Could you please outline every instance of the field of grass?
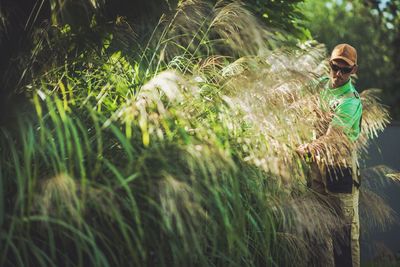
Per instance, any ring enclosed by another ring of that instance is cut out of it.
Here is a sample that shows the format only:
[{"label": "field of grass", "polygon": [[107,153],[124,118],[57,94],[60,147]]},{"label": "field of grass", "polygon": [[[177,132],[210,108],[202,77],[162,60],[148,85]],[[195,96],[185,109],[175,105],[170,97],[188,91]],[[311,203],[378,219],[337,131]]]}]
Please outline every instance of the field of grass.
[{"label": "field of grass", "polygon": [[[341,221],[307,189],[308,165],[295,152],[296,146],[311,139],[313,127],[318,120],[318,94],[313,82],[326,72],[326,51],[322,45],[310,42],[296,47],[285,47],[278,37],[260,25],[252,15],[238,4],[214,7],[187,4],[180,7],[174,16],[162,19],[147,41],[138,41],[126,32],[105,35],[101,48],[86,48],[73,57],[52,65],[24,88],[29,100],[15,117],[12,124],[0,129],[0,266],[295,266],[306,265],[313,256],[324,257],[312,244],[325,238],[327,233]],[[362,94],[365,107],[363,135],[359,145],[360,150],[366,147],[369,139],[388,123],[387,113],[370,89]],[[37,55],[44,60],[51,56],[46,49],[66,49],[73,35],[66,26],[59,30],[57,40],[42,49]],[[384,221],[391,217],[391,211],[370,214]]]}]

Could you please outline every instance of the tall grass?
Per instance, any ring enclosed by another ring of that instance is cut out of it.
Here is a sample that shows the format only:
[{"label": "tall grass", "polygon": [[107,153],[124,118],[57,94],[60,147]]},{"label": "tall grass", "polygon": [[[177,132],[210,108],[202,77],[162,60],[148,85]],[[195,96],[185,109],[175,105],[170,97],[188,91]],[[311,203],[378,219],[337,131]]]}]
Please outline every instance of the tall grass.
[{"label": "tall grass", "polygon": [[[134,50],[131,55],[107,50],[108,42],[106,38],[103,51],[87,51],[73,62],[47,72],[40,76],[27,87],[32,104],[21,112],[13,127],[1,128],[0,205],[1,243],[0,266],[277,266],[308,265],[312,256],[325,257],[312,244],[311,240],[323,239],[341,220],[307,191],[307,166],[294,150],[297,145],[310,139],[318,116],[315,112],[317,93],[310,81],[322,75],[326,69],[324,46],[308,43],[302,47],[271,50],[275,43],[272,36],[238,3],[222,4],[211,7],[196,1],[184,1],[171,19],[164,16],[146,44]],[[388,119],[385,109],[374,102],[371,93],[363,93],[366,109],[363,144],[367,142],[369,134],[383,129]]]}]

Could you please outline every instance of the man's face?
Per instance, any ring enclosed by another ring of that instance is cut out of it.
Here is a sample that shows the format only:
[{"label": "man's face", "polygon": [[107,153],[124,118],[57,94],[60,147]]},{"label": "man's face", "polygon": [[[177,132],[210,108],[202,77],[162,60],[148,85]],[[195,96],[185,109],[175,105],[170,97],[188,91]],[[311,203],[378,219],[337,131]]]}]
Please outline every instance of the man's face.
[{"label": "man's face", "polygon": [[330,79],[332,87],[335,88],[339,87],[346,83],[349,79],[351,75],[352,74],[356,73],[357,69],[357,66],[352,66],[343,60],[337,59],[335,59],[330,61]]}]

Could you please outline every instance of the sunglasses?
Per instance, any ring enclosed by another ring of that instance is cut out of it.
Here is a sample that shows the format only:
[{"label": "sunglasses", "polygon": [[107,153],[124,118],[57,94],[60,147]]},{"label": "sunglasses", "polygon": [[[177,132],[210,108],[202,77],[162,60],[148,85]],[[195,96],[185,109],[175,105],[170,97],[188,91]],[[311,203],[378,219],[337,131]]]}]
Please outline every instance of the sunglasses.
[{"label": "sunglasses", "polygon": [[339,71],[343,74],[347,74],[349,73],[353,70],[354,66],[352,67],[341,67],[337,65],[332,63],[333,62],[330,62],[330,66],[332,70],[332,71],[336,72]]}]

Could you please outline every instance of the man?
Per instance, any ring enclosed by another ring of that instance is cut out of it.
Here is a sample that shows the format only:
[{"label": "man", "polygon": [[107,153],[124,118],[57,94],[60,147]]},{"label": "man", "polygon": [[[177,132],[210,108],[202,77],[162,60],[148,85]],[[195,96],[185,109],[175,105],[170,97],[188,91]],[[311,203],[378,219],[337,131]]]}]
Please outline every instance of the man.
[{"label": "man", "polygon": [[360,98],[351,81],[351,75],[355,74],[358,70],[356,49],[348,44],[339,44],[332,51],[329,63],[330,67],[329,77],[321,79],[321,83],[326,85],[320,94],[320,108],[327,114],[331,113],[326,127],[319,127],[320,134],[311,143],[300,145],[296,151],[303,156],[311,156],[313,160],[311,165],[312,175],[311,188],[320,193],[325,195],[337,205],[337,211],[345,222],[345,229],[337,229],[347,240],[341,241],[336,238],[331,239],[328,248],[332,256],[328,264],[342,267],[347,266],[360,266],[359,235],[359,216],[358,211],[359,187],[360,183],[357,166],[357,159],[355,143],[359,136],[361,129],[362,106]]}]

